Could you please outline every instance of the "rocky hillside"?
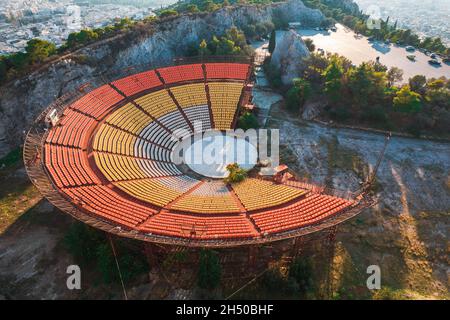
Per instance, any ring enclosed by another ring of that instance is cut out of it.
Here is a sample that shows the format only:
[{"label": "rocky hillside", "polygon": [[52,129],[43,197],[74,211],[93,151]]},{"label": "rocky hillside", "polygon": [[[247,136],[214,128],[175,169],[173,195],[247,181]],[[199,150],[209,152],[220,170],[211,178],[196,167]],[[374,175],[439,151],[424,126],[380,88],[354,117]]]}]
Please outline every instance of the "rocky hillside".
[{"label": "rocky hillside", "polygon": [[173,58],[185,55],[188,47],[194,43],[198,43],[204,38],[208,39],[214,34],[222,34],[233,25],[240,26],[257,22],[271,21],[275,14],[280,15],[288,21],[300,21],[303,25],[317,26],[325,19],[320,11],[308,8],[299,0],[290,1],[261,6],[251,5],[224,8],[209,14],[184,15],[173,19],[164,20],[147,29],[142,27],[138,30],[90,45],[58,59],[34,72],[28,76],[0,87],[0,157],[21,144],[27,128],[40,111],[58,97],[77,88],[84,83],[89,82],[98,87],[98,75],[107,70],[114,72],[133,65],[149,64],[155,66],[170,62]]}]

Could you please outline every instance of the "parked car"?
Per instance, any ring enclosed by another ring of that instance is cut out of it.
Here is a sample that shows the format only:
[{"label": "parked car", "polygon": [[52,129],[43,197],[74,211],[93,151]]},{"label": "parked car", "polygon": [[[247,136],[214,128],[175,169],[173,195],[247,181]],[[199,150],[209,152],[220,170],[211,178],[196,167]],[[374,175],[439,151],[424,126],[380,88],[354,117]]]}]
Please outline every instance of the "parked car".
[{"label": "parked car", "polygon": [[441,62],[436,59],[431,59],[427,61],[429,62],[428,63],[432,65],[435,65],[440,66],[441,64]]}]

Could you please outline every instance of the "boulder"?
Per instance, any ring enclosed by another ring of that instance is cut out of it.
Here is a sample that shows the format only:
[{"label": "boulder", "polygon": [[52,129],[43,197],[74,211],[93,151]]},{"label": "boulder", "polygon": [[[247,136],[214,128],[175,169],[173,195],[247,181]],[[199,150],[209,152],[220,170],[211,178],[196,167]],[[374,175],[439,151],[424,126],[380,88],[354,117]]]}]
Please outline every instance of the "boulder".
[{"label": "boulder", "polygon": [[281,72],[281,79],[283,83],[287,85],[291,84],[293,79],[300,76],[304,63],[304,58],[308,57],[310,53],[304,42],[299,34],[292,30],[280,33],[277,36],[281,35],[281,39],[277,39],[277,43],[273,53],[271,61]]}]

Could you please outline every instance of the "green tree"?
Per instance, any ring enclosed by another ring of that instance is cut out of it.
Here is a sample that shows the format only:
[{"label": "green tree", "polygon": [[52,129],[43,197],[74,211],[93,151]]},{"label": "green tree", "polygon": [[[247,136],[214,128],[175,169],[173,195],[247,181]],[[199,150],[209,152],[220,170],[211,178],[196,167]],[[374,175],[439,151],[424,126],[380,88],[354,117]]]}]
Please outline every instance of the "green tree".
[{"label": "green tree", "polygon": [[297,89],[297,93],[299,98],[299,107],[303,107],[306,101],[311,95],[312,91],[310,82],[303,78],[297,78],[293,79],[293,84],[296,89]]},{"label": "green tree", "polygon": [[193,13],[199,12],[198,6],[194,4],[190,4],[186,7],[188,12]]},{"label": "green tree", "polygon": [[72,48],[76,46],[76,45],[88,43],[88,42],[93,41],[99,38],[99,37],[98,33],[97,33],[92,30],[89,30],[85,29],[78,32],[76,32],[69,34],[66,45],[70,48]]},{"label": "green tree", "polygon": [[350,68],[346,76],[348,83],[348,87],[351,93],[354,104],[361,108],[366,108],[370,101],[371,104],[378,103],[384,100],[385,96],[386,82],[386,73],[382,71],[376,71],[373,64],[367,63],[363,63],[355,68]]},{"label": "green tree", "polygon": [[399,90],[393,100],[393,104],[394,108],[401,112],[414,113],[421,111],[422,103],[420,98],[420,94],[410,90],[409,85],[405,85]]},{"label": "green tree", "polygon": [[232,27],[226,31],[226,38],[234,42],[234,45],[239,47],[241,48],[245,47],[247,43],[246,40],[245,36],[239,29],[235,27]]},{"label": "green tree", "polygon": [[450,110],[450,90],[445,87],[441,87],[443,88],[433,89],[429,89],[427,90],[425,95],[425,99],[428,104],[433,107],[439,107],[446,110]]},{"label": "green tree", "polygon": [[268,49],[268,50],[271,55],[274,51],[276,46],[276,31],[274,30],[273,29],[270,35]]},{"label": "green tree", "polygon": [[41,62],[48,57],[56,53],[56,47],[53,43],[40,39],[33,39],[28,41],[25,49],[27,56],[28,62],[32,64]]},{"label": "green tree", "polygon": [[211,0],[206,0],[204,3],[204,10],[208,12],[212,12],[217,10],[219,8],[218,5],[217,5]]},{"label": "green tree", "polygon": [[306,46],[310,52],[314,52],[315,48],[315,46],[312,39],[308,38],[307,37],[304,41]]},{"label": "green tree", "polygon": [[178,16],[178,12],[176,10],[170,9],[166,9],[168,10],[164,10],[160,12],[159,17],[163,19],[164,18]]},{"label": "green tree", "polygon": [[216,53],[218,55],[230,55],[234,54],[239,53],[240,49],[239,47],[236,47],[234,42],[222,36],[217,46]]},{"label": "green tree", "polygon": [[417,75],[409,79],[409,85],[411,90],[418,93],[422,95],[424,95],[426,91],[426,85],[427,81],[425,76],[421,75]]},{"label": "green tree", "polygon": [[208,289],[210,290],[216,288],[220,284],[221,276],[221,268],[218,255],[217,253],[211,250],[203,249],[200,253],[199,267],[198,276],[198,286],[203,289]]},{"label": "green tree", "polygon": [[247,173],[244,169],[240,168],[238,164],[236,163],[232,163],[234,164],[227,164],[226,169],[229,173],[227,177],[223,180],[227,183],[238,183],[242,181],[247,177]]},{"label": "green tree", "polygon": [[332,59],[329,65],[323,73],[325,80],[325,92],[332,101],[336,102],[341,98],[341,93],[343,70],[337,59]]},{"label": "green tree", "polygon": [[244,114],[239,117],[238,122],[238,127],[245,130],[258,128],[258,123],[257,119],[253,113],[249,112],[245,112]]},{"label": "green tree", "polygon": [[329,61],[327,57],[316,53],[312,53],[309,57],[305,58],[304,61],[305,69],[303,74],[305,79],[313,83],[321,84],[324,78],[323,73],[328,66],[329,65]]},{"label": "green tree", "polygon": [[403,70],[397,67],[391,67],[387,72],[386,76],[388,81],[388,85],[391,86],[398,82],[402,81],[403,79]]}]

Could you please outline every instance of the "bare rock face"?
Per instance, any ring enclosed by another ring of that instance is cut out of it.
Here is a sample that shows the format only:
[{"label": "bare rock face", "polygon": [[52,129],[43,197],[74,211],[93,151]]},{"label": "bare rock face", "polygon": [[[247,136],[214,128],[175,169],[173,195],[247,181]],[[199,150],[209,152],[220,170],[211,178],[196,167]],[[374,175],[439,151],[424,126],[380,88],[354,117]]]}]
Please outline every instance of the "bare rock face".
[{"label": "bare rock face", "polygon": [[277,43],[271,61],[276,67],[280,69],[282,82],[287,85],[291,84],[293,79],[300,76],[303,65],[303,59],[311,54],[310,53],[304,42],[299,34],[292,30],[288,30],[290,31],[281,33],[281,39],[277,39]]}]

